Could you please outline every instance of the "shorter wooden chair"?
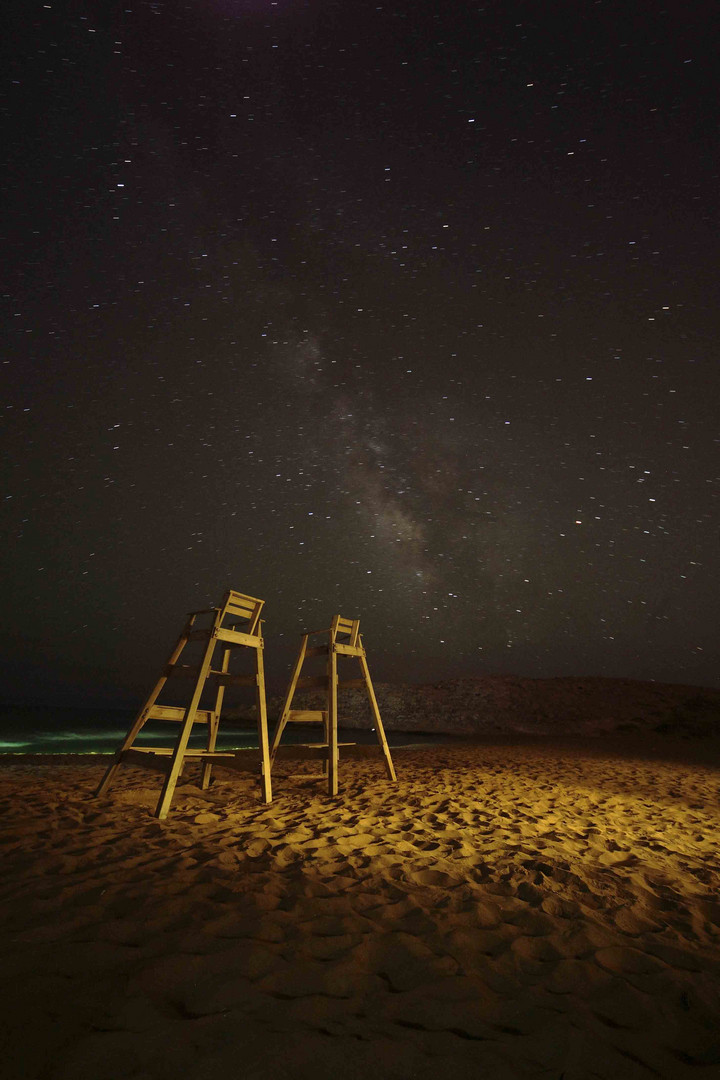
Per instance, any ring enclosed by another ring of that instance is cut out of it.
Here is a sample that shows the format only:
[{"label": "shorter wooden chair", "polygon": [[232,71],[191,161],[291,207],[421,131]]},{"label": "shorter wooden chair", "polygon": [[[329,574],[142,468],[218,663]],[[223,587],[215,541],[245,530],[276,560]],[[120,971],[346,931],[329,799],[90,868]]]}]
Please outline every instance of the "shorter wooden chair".
[{"label": "shorter wooden chair", "polygon": [[[329,629],[304,633],[270,751],[271,763],[275,760],[283,733],[288,723],[318,723],[323,725],[324,741],[297,745],[286,745],[292,757],[309,757],[322,759],[327,776],[329,796],[336,796],[338,792],[338,761],[340,748],[356,744],[338,742],[338,688],[365,688],[368,697],[388,777],[392,782],[397,780],[369,671],[365,651],[359,631],[359,620],[350,620],[335,614]],[[326,695],[326,708],[322,710],[293,709],[292,704],[296,691],[325,689]],[[359,662],[362,678],[338,680],[338,660],[345,657],[354,658]],[[323,657],[326,661],[325,675],[301,677],[301,672],[305,661],[313,657]],[[325,643],[309,646],[309,638],[321,635],[328,637]]]},{"label": "shorter wooden chair", "polygon": [[[187,757],[202,763],[201,787],[208,788],[213,763],[246,771],[241,756],[233,753],[216,751],[220,714],[226,686],[255,686],[259,748],[259,760],[254,767],[259,767],[263,799],[268,804],[272,799],[264,672],[262,626],[260,616],[264,601],[229,589],[220,606],[190,613],[162,674],[142,706],[96,791],[96,796],[101,796],[108,790],[121,763],[128,760],[157,766],[159,760],[166,776],[156,810],[156,817],[167,818],[175,787]],[[135,746],[136,739],[147,722],[156,720],[180,723],[180,728],[174,748]],[[179,676],[192,679],[193,688],[189,704],[183,706],[158,704],[157,700],[168,679]],[[255,673],[250,675],[236,675],[229,672],[230,657],[235,650],[251,650],[255,663]],[[179,658],[186,646],[193,642],[203,643],[200,664],[192,665],[179,664]],[[205,750],[188,748],[192,728],[195,723],[207,724],[207,742]],[[214,690],[214,705],[210,708],[199,708],[200,701],[207,684]],[[223,654],[219,668],[213,668],[213,657],[218,646]],[[198,627],[195,621],[209,617],[209,625]],[[231,626],[224,625],[226,619],[233,621]]]}]

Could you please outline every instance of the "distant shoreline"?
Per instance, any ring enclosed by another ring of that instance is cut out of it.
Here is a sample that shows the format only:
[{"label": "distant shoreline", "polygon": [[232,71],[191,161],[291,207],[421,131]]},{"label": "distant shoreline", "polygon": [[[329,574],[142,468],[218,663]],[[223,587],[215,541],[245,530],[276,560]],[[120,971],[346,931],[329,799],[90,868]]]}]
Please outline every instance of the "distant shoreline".
[{"label": "distant shoreline", "polygon": [[[391,745],[393,755],[410,751],[432,753],[444,747],[476,749],[498,747],[536,748],[544,752],[551,750],[571,756],[577,755],[598,758],[629,758],[645,760],[669,760],[703,765],[720,770],[720,735],[704,736],[678,736],[666,733],[640,734],[636,733],[554,734],[503,733],[495,732],[473,736],[448,734],[441,737],[436,733],[417,732],[418,737],[424,734],[433,735],[433,741]],[[91,766],[112,757],[114,750],[107,752],[50,753],[16,752],[0,752],[0,768],[42,766]],[[370,758],[374,743],[358,744],[363,755]],[[256,748],[242,747],[237,752],[251,755],[256,752]],[[277,767],[282,770],[285,764],[281,761]]]}]

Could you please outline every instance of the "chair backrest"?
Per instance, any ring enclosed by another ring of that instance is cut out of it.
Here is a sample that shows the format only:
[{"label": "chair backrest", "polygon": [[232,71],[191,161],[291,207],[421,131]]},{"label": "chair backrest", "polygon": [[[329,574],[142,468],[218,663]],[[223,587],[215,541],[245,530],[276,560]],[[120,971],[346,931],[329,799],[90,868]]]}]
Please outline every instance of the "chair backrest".
[{"label": "chair backrest", "polygon": [[247,620],[248,624],[243,630],[244,633],[260,636],[260,615],[264,601],[230,589],[223,600],[220,617],[218,625],[222,625],[224,618],[229,616],[237,620]]},{"label": "chair backrest", "polygon": [[338,635],[349,636],[349,640],[343,643],[357,648],[359,633],[359,620],[353,620],[341,617],[340,615],[334,615],[332,621],[330,630],[332,642],[336,640]]}]

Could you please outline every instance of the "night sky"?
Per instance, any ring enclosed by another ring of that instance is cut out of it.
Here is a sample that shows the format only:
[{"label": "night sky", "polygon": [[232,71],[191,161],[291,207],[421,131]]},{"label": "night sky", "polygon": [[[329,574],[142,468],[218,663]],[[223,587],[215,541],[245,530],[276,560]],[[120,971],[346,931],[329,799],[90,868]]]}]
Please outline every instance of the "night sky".
[{"label": "night sky", "polygon": [[699,5],[578,2],[427,3],[422,0],[194,0],[63,3],[7,0],[3,33],[3,352],[2,691],[4,701],[133,705],[158,674],[187,611],[219,600],[227,585],[266,599],[266,661],[273,689],[283,689],[302,629],[326,626],[333,612],[360,618],[374,678],[417,682],[504,672],[533,676],[591,674],[720,686],[717,637],[720,366],[718,362],[718,104],[713,27]]}]

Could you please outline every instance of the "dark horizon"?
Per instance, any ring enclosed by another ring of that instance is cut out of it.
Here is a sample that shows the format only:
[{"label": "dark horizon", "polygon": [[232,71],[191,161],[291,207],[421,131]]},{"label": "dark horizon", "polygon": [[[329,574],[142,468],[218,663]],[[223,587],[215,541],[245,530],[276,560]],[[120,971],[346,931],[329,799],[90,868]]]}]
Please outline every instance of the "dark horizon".
[{"label": "dark horizon", "polygon": [[[47,680],[47,668],[37,668],[38,683],[30,682],[33,689],[25,688],[19,680],[5,679],[4,687],[16,687],[15,696],[0,696],[0,709],[21,708],[75,711],[132,713],[137,711],[159,676],[166,658],[165,651],[158,654],[159,660],[156,665],[146,656],[143,671],[139,665],[135,684],[114,688],[103,684],[102,673],[98,672],[94,682],[80,672],[73,682],[72,672],[64,672],[64,679]],[[469,679],[571,680],[580,683],[586,680],[601,680],[686,688],[690,691],[717,690],[720,686],[718,681],[700,684],[676,679],[637,675],[615,675],[602,671],[562,671],[555,673],[532,674],[525,670],[498,670],[457,672],[435,676],[429,673],[401,678],[384,675],[382,665],[370,665],[375,686],[402,686],[422,688]],[[284,672],[277,661],[268,666],[266,645],[266,691],[269,706],[284,699],[294,655],[290,659]],[[223,712],[252,707],[254,703],[252,691],[228,691]],[[170,682],[163,692],[160,701],[172,701],[174,692],[178,703],[183,703],[189,691],[189,683],[179,687]],[[267,719],[272,727],[277,718],[272,709]],[[344,695],[340,695],[340,714],[342,718]],[[22,677],[27,679],[27,671],[22,671]]]},{"label": "dark horizon", "polygon": [[539,678],[596,675],[718,688],[718,452],[720,448],[717,277],[718,104],[709,26],[676,10],[643,12],[604,4],[444,6],[426,2],[340,5],[329,0],[189,0],[181,9],[156,3],[82,9],[13,0],[6,11],[2,236],[4,241],[3,565],[0,697],[9,702],[132,708],[154,683],[189,610],[217,603],[228,586],[265,599],[268,689],[282,694],[302,629],[326,626],[334,613],[360,618],[373,680],[420,683],[503,673]]}]

